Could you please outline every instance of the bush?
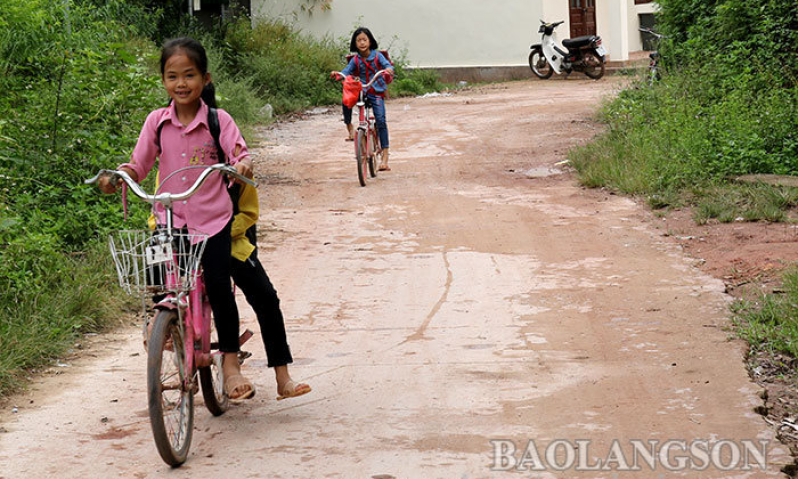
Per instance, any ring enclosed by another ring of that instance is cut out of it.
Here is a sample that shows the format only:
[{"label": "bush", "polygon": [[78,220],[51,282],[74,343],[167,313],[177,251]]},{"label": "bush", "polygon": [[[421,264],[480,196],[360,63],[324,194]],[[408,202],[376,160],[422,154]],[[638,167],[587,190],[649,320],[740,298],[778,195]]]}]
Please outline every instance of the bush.
[{"label": "bush", "polygon": [[224,76],[252,87],[253,94],[262,99],[261,105],[268,103],[273,106],[275,113],[280,114],[300,110],[313,106],[340,102],[340,88],[329,79],[329,71],[341,69],[343,53],[330,39],[318,40],[300,34],[284,23],[277,21],[264,21],[252,27],[245,17],[227,27],[220,62]]},{"label": "bush", "polygon": [[[670,38],[662,53],[670,64],[662,81],[650,88],[638,85],[623,92],[602,110],[601,117],[609,126],[608,132],[591,145],[575,150],[571,156],[585,184],[592,186],[607,186],[629,193],[693,203],[696,187],[706,194],[721,194],[722,188],[710,188],[738,175],[759,173],[789,175],[798,175],[798,64],[793,46],[798,39],[798,5],[793,2],[722,0],[709,2],[693,0],[663,0],[659,19],[661,28]],[[762,219],[787,217],[760,208]]]},{"label": "bush", "polygon": [[[154,50],[134,24],[116,19],[142,18],[146,13],[118,0],[94,3],[86,1],[56,2],[6,0],[0,12],[0,108],[5,114],[0,123],[0,313],[0,396],[14,389],[27,368],[37,367],[65,350],[79,333],[99,329],[118,315],[118,302],[96,300],[115,297],[104,241],[98,242],[97,235],[120,223],[122,214],[116,199],[102,198],[94,189],[81,183],[101,168],[115,165],[129,154],[149,106],[159,100],[157,78],[149,68]],[[133,221],[143,222],[145,215],[143,208],[135,208]]]}]

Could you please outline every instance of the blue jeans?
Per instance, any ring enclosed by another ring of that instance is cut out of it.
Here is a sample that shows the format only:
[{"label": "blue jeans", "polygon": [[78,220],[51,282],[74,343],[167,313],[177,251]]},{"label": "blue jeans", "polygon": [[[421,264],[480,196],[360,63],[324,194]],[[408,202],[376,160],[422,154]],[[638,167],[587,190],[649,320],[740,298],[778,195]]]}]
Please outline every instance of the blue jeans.
[{"label": "blue jeans", "polygon": [[[389,148],[389,138],[386,117],[385,103],[384,98],[372,94],[368,94],[365,99],[372,109],[375,119],[376,127],[382,149]],[[344,123],[348,125],[352,123],[352,109],[342,104],[343,109]]]}]

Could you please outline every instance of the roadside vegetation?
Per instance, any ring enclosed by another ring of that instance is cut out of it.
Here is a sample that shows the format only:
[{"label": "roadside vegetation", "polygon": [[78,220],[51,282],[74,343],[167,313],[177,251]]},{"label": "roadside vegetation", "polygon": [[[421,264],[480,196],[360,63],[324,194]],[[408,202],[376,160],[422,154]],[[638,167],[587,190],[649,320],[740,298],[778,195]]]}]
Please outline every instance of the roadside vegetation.
[{"label": "roadside vegetation", "polygon": [[[609,128],[593,143],[573,151],[570,157],[583,183],[645,198],[653,208],[691,207],[696,223],[744,221],[795,222],[798,203],[798,189],[764,184],[748,184],[737,181],[738,176],[755,174],[798,175],[798,3],[773,0],[657,0],[661,8],[656,29],[668,37],[659,48],[666,68],[661,80],[649,86],[642,80],[602,107],[600,118]],[[765,296],[758,302],[744,302],[735,306],[740,334],[751,342],[752,352],[763,350],[798,355],[798,276],[793,271],[784,277],[783,293]]]},{"label": "roadside vegetation", "polygon": [[798,299],[798,268],[793,268],[784,275],[783,284],[780,294],[764,296],[761,301],[751,301],[743,300],[735,302],[733,309],[737,315],[735,321],[740,335],[747,340],[755,351],[783,352],[794,358],[798,358]]},{"label": "roadside vegetation", "polygon": [[[83,333],[99,331],[119,323],[124,311],[135,307],[118,288],[104,237],[112,229],[143,226],[148,210],[132,201],[130,215],[124,224],[119,196],[105,197],[81,182],[103,168],[113,167],[129,157],[146,114],[167,100],[159,81],[158,48],[164,39],[180,35],[195,35],[207,48],[221,106],[230,111],[245,131],[251,133],[252,126],[269,121],[269,111],[279,115],[319,105],[339,104],[341,87],[328,79],[329,71],[342,69],[347,42],[309,39],[283,23],[266,21],[253,27],[247,18],[236,18],[208,29],[180,16],[184,1],[126,0],[4,0],[0,13],[0,146],[0,398],[20,388],[30,371],[48,364],[74,346]],[[418,94],[443,88],[436,78],[426,73],[408,71],[399,63],[393,95]]]}]

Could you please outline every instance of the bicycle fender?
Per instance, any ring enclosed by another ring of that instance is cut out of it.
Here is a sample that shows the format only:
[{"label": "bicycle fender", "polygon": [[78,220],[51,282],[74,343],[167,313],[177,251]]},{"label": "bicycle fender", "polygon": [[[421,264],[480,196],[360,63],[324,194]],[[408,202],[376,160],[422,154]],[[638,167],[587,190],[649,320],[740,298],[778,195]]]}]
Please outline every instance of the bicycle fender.
[{"label": "bicycle fender", "polygon": [[530,46],[531,51],[533,49],[539,48],[542,49],[542,44],[534,44]]},{"label": "bicycle fender", "polygon": [[176,303],[170,295],[153,306],[154,309],[158,310],[167,311],[171,310],[173,311],[178,309]]}]

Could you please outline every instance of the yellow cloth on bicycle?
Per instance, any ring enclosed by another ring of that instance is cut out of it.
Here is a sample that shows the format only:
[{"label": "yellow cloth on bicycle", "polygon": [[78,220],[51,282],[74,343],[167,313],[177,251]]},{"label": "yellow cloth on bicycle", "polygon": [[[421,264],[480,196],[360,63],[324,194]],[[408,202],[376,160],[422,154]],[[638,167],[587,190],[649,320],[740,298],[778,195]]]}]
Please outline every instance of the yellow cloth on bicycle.
[{"label": "yellow cloth on bicycle", "polygon": [[[245,234],[250,227],[256,224],[259,216],[259,205],[256,188],[244,183],[241,187],[238,205],[238,212],[235,216],[232,223],[231,232],[232,244],[231,253],[234,259],[244,262],[249,257],[256,248]],[[151,213],[148,219],[148,228],[154,230],[157,226],[154,214]],[[159,178],[156,174],[156,192],[159,182]]]},{"label": "yellow cloth on bicycle", "polygon": [[246,184],[241,185],[240,195],[238,203],[238,213],[234,217],[231,230],[232,244],[232,255],[234,259],[244,262],[256,248],[247,237],[245,233],[252,226],[256,224],[259,216],[259,205],[256,188]]}]

